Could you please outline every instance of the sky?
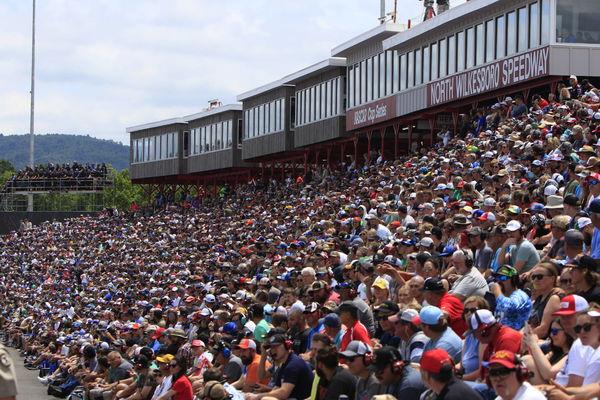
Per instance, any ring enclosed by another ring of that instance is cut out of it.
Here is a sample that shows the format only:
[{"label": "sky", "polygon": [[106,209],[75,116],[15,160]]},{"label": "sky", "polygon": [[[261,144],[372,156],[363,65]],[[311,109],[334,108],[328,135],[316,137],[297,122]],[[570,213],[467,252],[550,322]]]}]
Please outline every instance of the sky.
[{"label": "sky", "polygon": [[[128,144],[127,127],[199,112],[214,98],[225,104],[235,103],[237,95],[268,83],[330,57],[331,49],[378,25],[380,0],[103,0],[36,0],[36,23],[35,133],[81,134]],[[2,27],[0,38],[0,134],[29,133],[32,0],[1,0],[0,5],[0,23]],[[422,13],[423,5],[420,0],[398,0],[398,22],[402,23]],[[393,11],[393,0],[387,0],[387,12]]]}]

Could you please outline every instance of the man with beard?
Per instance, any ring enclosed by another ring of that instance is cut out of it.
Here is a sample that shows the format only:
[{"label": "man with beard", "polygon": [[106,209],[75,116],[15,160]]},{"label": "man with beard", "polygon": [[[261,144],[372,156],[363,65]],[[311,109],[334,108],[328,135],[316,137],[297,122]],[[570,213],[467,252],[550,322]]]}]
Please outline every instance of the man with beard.
[{"label": "man with beard", "polygon": [[340,395],[346,395],[349,399],[353,399],[355,395],[356,378],[345,368],[339,365],[337,349],[333,346],[328,346],[319,350],[316,355],[316,372],[320,379],[316,399],[319,400],[335,400],[339,399]]},{"label": "man with beard", "polygon": [[[245,368],[245,372],[239,380],[233,383],[233,385],[236,389],[240,389],[245,392],[250,392],[257,391],[258,388],[265,387],[268,383],[268,378],[261,381],[258,378],[258,370],[260,362],[260,356],[256,352],[256,342],[251,339],[244,338],[234,347],[239,349],[239,356]],[[271,364],[267,361],[265,365],[265,369],[269,369]]]},{"label": "man with beard", "polygon": [[293,349],[296,354],[301,354],[305,353],[308,349],[308,338],[310,330],[307,326],[304,316],[303,311],[299,310],[295,310],[290,313],[288,318],[289,334],[293,343]]},{"label": "man with beard", "polygon": [[277,334],[268,339],[264,345],[265,350],[267,351],[274,363],[281,366],[276,372],[274,378],[274,387],[268,392],[256,394],[250,392],[245,396],[247,400],[256,400],[265,398],[269,400],[274,399],[305,399],[310,396],[310,390],[312,385],[313,375],[306,362],[292,352],[290,352],[292,345],[285,335]]}]

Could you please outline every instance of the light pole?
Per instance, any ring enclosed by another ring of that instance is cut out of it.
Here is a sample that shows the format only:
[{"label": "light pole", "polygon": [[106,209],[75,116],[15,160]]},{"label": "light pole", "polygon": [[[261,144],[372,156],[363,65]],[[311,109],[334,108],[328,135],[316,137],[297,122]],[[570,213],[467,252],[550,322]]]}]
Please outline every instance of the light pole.
[{"label": "light pole", "polygon": [[[30,168],[34,168],[34,110],[35,88],[35,24],[36,4],[36,0],[32,0],[32,4],[33,8],[32,13],[32,47],[31,70],[31,88],[30,95],[31,99],[30,116],[29,152],[29,164]],[[28,196],[28,202],[27,211],[33,211],[33,195],[31,192]]]}]

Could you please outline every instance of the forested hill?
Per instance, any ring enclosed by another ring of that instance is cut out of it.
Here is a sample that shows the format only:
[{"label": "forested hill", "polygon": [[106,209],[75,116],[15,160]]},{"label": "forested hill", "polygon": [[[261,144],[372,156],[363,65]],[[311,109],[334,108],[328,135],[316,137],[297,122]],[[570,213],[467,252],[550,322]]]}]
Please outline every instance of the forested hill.
[{"label": "forested hill", "polygon": [[[57,163],[71,163],[75,161],[81,163],[97,163],[101,162],[108,163],[118,170],[129,168],[129,147],[113,141],[94,138],[89,136],[62,134],[35,135],[35,164],[42,164],[50,162]],[[29,155],[29,135],[4,135],[0,134],[0,159],[5,159],[11,162],[17,170],[28,165]]]}]

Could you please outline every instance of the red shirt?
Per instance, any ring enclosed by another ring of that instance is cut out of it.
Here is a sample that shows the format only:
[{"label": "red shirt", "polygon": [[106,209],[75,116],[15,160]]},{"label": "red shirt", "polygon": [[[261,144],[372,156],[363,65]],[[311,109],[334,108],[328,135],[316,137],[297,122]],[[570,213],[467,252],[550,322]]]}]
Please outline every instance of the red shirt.
[{"label": "red shirt", "polygon": [[[507,350],[519,355],[521,351],[522,334],[514,329],[507,326],[501,326],[492,340],[485,349],[483,354],[482,361],[483,362],[489,361],[491,354],[500,350]],[[481,376],[483,380],[487,377],[487,368],[481,366]]]},{"label": "red shirt", "polygon": [[468,328],[468,327],[462,316],[464,306],[462,302],[455,296],[446,292],[441,298],[438,307],[449,315],[449,325],[455,332],[458,336],[462,338],[464,333]]},{"label": "red shirt", "polygon": [[177,380],[171,387],[170,390],[177,392],[172,398],[172,400],[193,400],[194,396],[192,386],[188,378],[184,375]]},{"label": "red shirt", "polygon": [[341,345],[339,351],[345,351],[347,347],[350,342],[355,340],[363,342],[371,346],[371,342],[369,334],[365,327],[360,321],[356,321],[354,325],[348,328],[342,339]]}]

